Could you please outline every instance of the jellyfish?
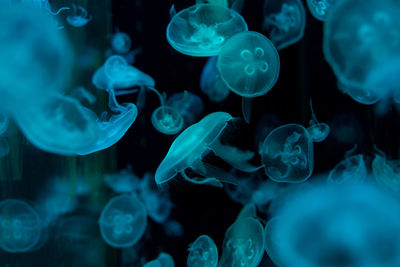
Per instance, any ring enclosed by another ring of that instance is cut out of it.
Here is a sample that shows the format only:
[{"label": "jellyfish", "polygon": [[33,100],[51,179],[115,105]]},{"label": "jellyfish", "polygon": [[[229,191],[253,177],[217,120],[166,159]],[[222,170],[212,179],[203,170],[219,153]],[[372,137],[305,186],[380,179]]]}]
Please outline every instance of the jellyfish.
[{"label": "jellyfish", "polygon": [[264,7],[264,17],[263,28],[269,38],[279,51],[280,50],[293,44],[301,40],[303,36],[306,22],[305,8],[300,0],[266,0]]},{"label": "jellyfish", "polygon": [[254,142],[255,146],[259,148],[260,151],[262,148],[263,143],[268,134],[273,130],[279,126],[283,125],[284,124],[276,115],[272,114],[265,114],[258,120],[256,128],[254,138]]},{"label": "jellyfish", "polygon": [[67,16],[66,20],[71,26],[76,27],[82,27],[86,25],[92,18],[88,13],[85,8],[79,5],[72,4],[72,15]]},{"label": "jellyfish", "polygon": [[312,138],[313,142],[321,142],[326,139],[330,132],[330,128],[328,124],[324,123],[319,123],[314,112],[312,105],[312,101],[310,99],[310,107],[312,115],[312,120],[310,120],[309,125],[310,125],[307,129],[307,130]]},{"label": "jellyfish", "polygon": [[219,103],[225,100],[229,95],[230,91],[227,85],[222,80],[218,71],[216,67],[217,57],[210,57],[207,61],[203,69],[200,80],[200,87],[203,93],[205,93],[211,101]]},{"label": "jellyfish", "polygon": [[174,238],[179,238],[183,237],[184,233],[184,229],[182,224],[176,220],[168,220],[168,221],[162,224],[163,229],[166,236]]},{"label": "jellyfish", "polygon": [[200,235],[189,247],[189,254],[187,260],[187,267],[216,267],[218,263],[218,250],[212,238],[207,235]]},{"label": "jellyfish", "polygon": [[313,147],[313,141],[308,131],[302,126],[298,124],[286,124],[275,129],[266,137],[261,152],[262,162],[264,165],[265,172],[271,180],[277,182],[298,183],[303,182],[311,176],[314,164]]},{"label": "jellyfish", "polygon": [[[179,173],[183,178],[192,183],[199,184],[207,184],[221,187],[223,182],[237,184],[237,179],[227,172],[212,165],[202,160],[204,154],[211,151],[234,167],[239,168],[245,171],[252,172],[257,170],[252,166],[246,162],[253,157],[254,153],[246,151],[241,151],[236,148],[221,144],[218,139],[224,129],[232,118],[230,114],[223,112],[215,112],[208,115],[198,122],[185,129],[174,141],[164,159],[158,167],[155,176],[156,183],[160,185],[165,183],[172,179]],[[190,167],[195,172],[203,177],[189,177],[184,171]]]},{"label": "jellyfish", "polygon": [[231,91],[243,97],[250,98],[261,96],[269,92],[276,82],[279,76],[280,64],[279,55],[271,41],[263,35],[259,33],[250,31],[246,31],[237,34],[228,40],[224,45],[218,57],[217,64],[217,68],[221,76],[221,78]]},{"label": "jellyfish", "polygon": [[38,214],[32,207],[22,200],[11,199],[7,199],[0,202],[0,248],[9,253],[20,253],[32,250],[37,244],[41,236],[41,221]]},{"label": "jellyfish", "polygon": [[348,85],[346,85],[338,80],[337,85],[338,89],[343,93],[346,94],[359,103],[366,105],[371,105],[376,103],[381,100],[382,97],[371,90],[359,88],[354,86]]},{"label": "jellyfish", "polygon": [[248,217],[238,218],[227,230],[224,237],[222,254],[218,266],[222,267],[227,266],[237,267],[241,266],[256,267],[260,262],[264,253],[264,229],[260,222],[256,218]]},{"label": "jellyfish", "polygon": [[138,192],[140,187],[140,181],[139,177],[134,174],[130,165],[127,168],[123,169],[119,172],[117,173],[109,174],[105,175],[104,180],[107,186],[112,189],[115,193],[125,193]]},{"label": "jellyfish", "polygon": [[163,252],[162,254],[161,252],[157,258],[157,259],[151,261],[145,264],[143,267],[174,267],[175,265],[174,261],[171,255]]},{"label": "jellyfish", "polygon": [[398,223],[400,217],[399,200],[387,192],[379,189],[375,184],[363,184],[340,186],[335,186],[323,184],[316,184],[303,187],[299,187],[287,197],[272,213],[273,219],[266,225],[265,236],[266,252],[277,266],[293,266],[294,262],[297,267],[326,266],[338,267],[345,266],[349,267],[368,266],[398,266],[400,262],[400,227]]},{"label": "jellyfish", "polygon": [[140,196],[146,208],[148,216],[154,221],[160,224],[166,222],[171,213],[171,210],[173,205],[170,199],[169,193],[165,190],[161,192],[154,181],[154,176],[149,173],[145,173],[141,181],[140,186]]},{"label": "jellyfish", "polygon": [[335,2],[337,0],[307,0],[308,10],[309,8],[310,12],[313,16],[315,18],[321,21],[325,21],[327,16],[327,14],[331,7]]},{"label": "jellyfish", "polygon": [[131,48],[131,40],[128,34],[124,32],[118,32],[112,35],[111,43],[113,50],[119,54],[123,54],[128,53]]},{"label": "jellyfish", "polygon": [[400,160],[387,160],[385,155],[381,152],[380,154],[376,154],[374,159],[372,162],[372,170],[373,176],[378,183],[388,188],[389,188],[395,192],[400,192]]},{"label": "jellyfish", "polygon": [[147,225],[147,214],[144,204],[134,195],[120,195],[111,199],[102,210],[99,220],[100,231],[103,239],[108,245],[118,248],[130,247],[137,243],[144,233]]},{"label": "jellyfish", "polygon": [[198,57],[206,57],[218,55],[222,47],[229,38],[238,33],[243,31],[247,31],[247,24],[241,15],[235,11],[218,5],[202,4],[198,4],[185,9],[175,15],[168,24],[166,36],[169,43],[174,49],[183,54]]},{"label": "jellyfish", "polygon": [[202,115],[204,111],[204,105],[202,99],[197,95],[192,93],[185,90],[185,91],[171,95],[167,100],[166,105],[177,110],[183,118],[185,128],[186,127],[198,121]]},{"label": "jellyfish", "polygon": [[338,142],[347,144],[362,143],[364,138],[364,131],[358,118],[352,113],[343,113],[335,116],[332,121],[331,125],[332,135]]}]

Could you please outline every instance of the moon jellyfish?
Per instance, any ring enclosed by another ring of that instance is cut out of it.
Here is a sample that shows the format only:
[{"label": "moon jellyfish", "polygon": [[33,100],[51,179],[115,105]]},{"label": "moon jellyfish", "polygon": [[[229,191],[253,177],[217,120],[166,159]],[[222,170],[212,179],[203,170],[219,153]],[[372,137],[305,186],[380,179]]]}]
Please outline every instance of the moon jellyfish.
[{"label": "moon jellyfish", "polygon": [[238,218],[228,229],[225,234],[223,245],[222,254],[218,266],[222,267],[227,266],[237,267],[241,266],[256,267],[260,262],[264,253],[264,229],[260,222],[257,219],[249,217],[245,217],[243,218]]},{"label": "moon jellyfish", "polygon": [[88,13],[85,8],[79,5],[72,4],[72,15],[67,16],[66,20],[71,26],[76,27],[82,27],[86,25],[92,18]]},{"label": "moon jellyfish", "polygon": [[321,21],[325,21],[327,16],[327,14],[331,7],[336,1],[337,0],[307,0],[308,10],[309,8],[310,12],[313,16],[315,18]]},{"label": "moon jellyfish", "polygon": [[267,35],[278,50],[280,50],[293,44],[301,40],[303,36],[306,22],[305,8],[300,0],[266,0],[264,7],[264,17],[263,28]]},{"label": "moon jellyfish", "polygon": [[172,256],[167,253],[160,253],[160,254],[157,258],[157,259],[151,261],[145,264],[143,267],[174,267],[175,265],[174,261],[172,257]]},{"label": "moon jellyfish", "polygon": [[374,185],[363,184],[345,186],[311,185],[307,187],[301,187],[287,196],[285,201],[273,212],[273,218],[266,226],[265,237],[266,251],[277,266],[293,266],[293,262],[297,267],[323,266],[340,267],[344,266],[351,267],[366,266],[370,267],[377,266],[398,266],[400,262],[400,226],[398,222],[400,218],[399,201],[386,191],[382,191]]},{"label": "moon jellyfish", "polygon": [[338,88],[342,93],[346,94],[359,103],[366,105],[371,105],[376,103],[381,100],[382,97],[371,90],[365,89],[343,84],[340,80],[337,83]]},{"label": "moon jellyfish", "polygon": [[41,236],[41,221],[36,211],[24,201],[12,199],[8,199],[0,202],[0,247],[7,252],[12,253],[17,253],[26,252],[34,248]]},{"label": "moon jellyfish", "polygon": [[[253,152],[244,152],[230,146],[221,144],[218,139],[228,123],[232,118],[230,114],[223,112],[215,112],[208,115],[198,122],[185,129],[174,141],[164,159],[158,167],[155,176],[155,180],[157,184],[164,184],[173,178],[179,173],[187,180],[192,183],[199,184],[208,184],[220,187],[222,186],[221,182],[237,183],[237,179],[230,174],[202,160],[205,153],[212,151],[217,156],[231,164],[234,167],[241,168],[245,171],[251,169],[249,172],[254,171],[247,162],[253,156]],[[184,170],[190,168],[203,177],[188,177]]]},{"label": "moon jellyfish", "polygon": [[202,115],[204,111],[204,105],[202,99],[197,95],[192,93],[185,90],[184,92],[174,94],[169,97],[167,101],[166,105],[176,110],[180,113],[183,118],[185,126],[191,125],[199,120]]},{"label": "moon jellyfish", "polygon": [[106,174],[104,178],[105,184],[110,188],[116,193],[129,193],[139,191],[140,185],[140,179],[133,173],[132,169],[128,166],[128,168],[124,169],[117,173],[110,174]]},{"label": "moon jellyfish", "polygon": [[187,267],[216,267],[218,263],[218,250],[213,240],[207,235],[200,235],[189,247],[189,254],[187,260]]},{"label": "moon jellyfish", "polygon": [[312,138],[307,130],[302,126],[298,124],[286,124],[275,129],[266,137],[261,152],[262,162],[264,166],[265,172],[272,181],[279,182],[296,183],[303,182],[311,176],[314,164],[313,147],[313,143]]},{"label": "moon jellyfish", "polygon": [[118,32],[114,34],[113,34],[111,42],[112,48],[113,50],[119,54],[123,54],[128,53],[131,48],[131,40],[129,36],[129,35],[124,32]]},{"label": "moon jellyfish", "polygon": [[389,188],[395,192],[400,192],[400,160],[387,160],[383,153],[383,155],[376,154],[374,159],[372,162],[372,172],[375,179],[378,183],[388,188]]},{"label": "moon jellyfish", "polygon": [[147,225],[147,213],[144,205],[135,195],[122,195],[112,198],[103,209],[99,219],[100,232],[103,239],[107,244],[113,247],[120,248],[129,247],[137,243],[144,233]]},{"label": "moon jellyfish", "polygon": [[221,102],[225,100],[229,95],[230,91],[226,84],[222,80],[218,71],[216,67],[217,57],[210,57],[207,61],[203,69],[200,80],[200,87],[203,93],[205,93],[211,101],[216,102]]},{"label": "moon jellyfish", "polygon": [[312,120],[310,120],[309,125],[310,125],[307,129],[307,130],[312,138],[313,142],[321,142],[325,140],[326,139],[330,132],[330,128],[328,124],[324,123],[320,123],[317,119],[313,109],[311,99],[310,101],[310,107],[312,115]]},{"label": "moon jellyfish", "polygon": [[239,95],[248,98],[258,97],[265,94],[270,91],[275,84],[278,78],[280,69],[280,62],[279,55],[271,41],[263,35],[259,33],[250,31],[246,31],[235,35],[226,42],[218,55],[217,68],[224,83],[228,86],[230,90]]},{"label": "moon jellyfish", "polygon": [[360,154],[347,157],[343,160],[338,163],[329,173],[327,180],[328,184],[352,184],[363,183],[366,178],[368,173],[367,170],[363,155]]},{"label": "moon jellyfish", "polygon": [[167,28],[167,40],[172,47],[179,52],[190,56],[203,57],[215,56],[219,54],[221,48],[229,38],[238,33],[243,31],[247,31],[247,24],[241,15],[235,11],[218,5],[202,4],[198,4],[185,9],[176,14],[171,20]]}]

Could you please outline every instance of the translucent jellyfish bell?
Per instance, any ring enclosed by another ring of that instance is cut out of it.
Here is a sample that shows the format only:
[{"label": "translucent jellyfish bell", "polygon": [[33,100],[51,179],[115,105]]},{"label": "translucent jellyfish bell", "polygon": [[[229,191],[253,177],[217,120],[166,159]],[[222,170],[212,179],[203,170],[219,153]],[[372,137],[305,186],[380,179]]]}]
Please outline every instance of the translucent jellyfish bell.
[{"label": "translucent jellyfish bell", "polygon": [[334,168],[334,169],[330,171],[327,180],[329,184],[355,184],[364,182],[368,174],[366,165],[364,159],[363,155],[359,154],[358,155],[354,155],[346,158],[338,163]]},{"label": "translucent jellyfish bell", "polygon": [[185,90],[184,92],[174,94],[169,97],[167,101],[166,105],[177,110],[183,118],[184,122],[184,126],[190,125],[198,121],[203,114],[204,110],[204,105],[202,99],[197,95],[192,93]]},{"label": "translucent jellyfish bell", "polygon": [[263,35],[259,33],[250,31],[246,31],[235,35],[226,42],[218,55],[217,68],[223,80],[230,90],[239,95],[248,98],[257,97],[268,93],[275,84],[278,78],[280,69],[280,62],[279,55],[271,41]]},{"label": "translucent jellyfish bell", "polygon": [[264,19],[263,28],[267,35],[278,50],[280,50],[297,42],[303,38],[306,21],[305,8],[300,0],[266,0],[264,7]]},{"label": "translucent jellyfish bell", "polygon": [[110,246],[118,248],[129,247],[137,243],[144,233],[147,225],[147,212],[142,202],[134,195],[123,195],[112,198],[103,209],[99,219],[100,232],[105,242]]},{"label": "translucent jellyfish bell", "polygon": [[308,131],[302,126],[298,124],[286,124],[275,129],[267,136],[260,152],[264,166],[265,172],[272,181],[279,182],[297,183],[306,181],[312,174],[314,164],[313,147],[313,141]]},{"label": "translucent jellyfish bell", "polygon": [[185,9],[176,14],[171,20],[167,28],[167,39],[171,46],[179,52],[190,56],[205,57],[218,55],[222,47],[227,40],[235,34],[243,31],[247,31],[247,25],[242,16],[234,10],[223,7],[219,5],[202,4],[198,4]]},{"label": "translucent jellyfish bell", "polygon": [[312,120],[310,120],[309,125],[310,125],[307,129],[307,130],[312,138],[313,142],[321,142],[325,140],[328,136],[330,132],[330,126],[327,124],[318,122],[315,113],[313,109],[311,99],[310,102],[310,107],[312,115]]},{"label": "translucent jellyfish bell", "polygon": [[203,93],[205,93],[211,101],[216,102],[221,102],[226,99],[229,95],[230,91],[226,84],[225,84],[221,78],[216,66],[217,57],[210,57],[207,61],[203,69],[200,80],[200,87]]},{"label": "translucent jellyfish bell", "polygon": [[85,8],[79,5],[72,4],[72,14],[68,16],[67,16],[66,20],[71,26],[76,27],[82,27],[86,25],[87,23],[91,21],[92,17],[93,16],[88,15],[88,13]]},{"label": "translucent jellyfish bell", "polygon": [[111,42],[112,47],[114,51],[120,54],[123,54],[128,53],[131,48],[131,40],[128,34],[127,34],[123,32],[118,32],[114,34],[113,34]]},{"label": "translucent jellyfish bell", "polygon": [[387,160],[384,154],[380,155],[376,154],[374,159],[372,162],[372,172],[375,179],[378,183],[384,186],[389,188],[395,192],[400,192],[400,160]]},{"label": "translucent jellyfish bell", "polygon": [[218,251],[217,247],[212,239],[207,235],[200,235],[189,247],[189,254],[187,260],[187,267],[216,267],[218,263]]},{"label": "translucent jellyfish bell", "polygon": [[182,130],[184,123],[183,117],[181,116],[177,110],[168,106],[160,106],[153,112],[151,117],[151,121],[154,127],[155,128],[160,132],[164,134],[171,135],[173,135],[177,133]]},{"label": "translucent jellyfish bell", "polygon": [[40,239],[41,233],[41,222],[38,214],[33,208],[26,203],[20,200],[10,199],[0,201],[0,247],[7,252],[14,253],[26,252],[34,248]]},{"label": "translucent jellyfish bell", "polygon": [[332,5],[337,1],[335,0],[307,0],[308,10],[309,8],[310,12],[313,16],[315,18],[319,20],[324,21],[326,20],[327,14]]},{"label": "translucent jellyfish bell", "polygon": [[160,254],[157,258],[157,259],[151,261],[145,264],[143,267],[174,267],[175,265],[174,261],[171,255],[167,253],[160,253]]},{"label": "translucent jellyfish bell", "polygon": [[134,174],[130,167],[123,169],[117,173],[110,174],[106,174],[104,178],[105,184],[115,192],[118,193],[129,193],[139,191],[140,185],[140,179]]},{"label": "translucent jellyfish bell", "polygon": [[337,85],[339,90],[343,93],[348,95],[353,99],[361,104],[370,105],[374,104],[381,100],[382,97],[377,94],[374,92],[367,89],[360,88],[348,85],[346,85],[338,79]]}]

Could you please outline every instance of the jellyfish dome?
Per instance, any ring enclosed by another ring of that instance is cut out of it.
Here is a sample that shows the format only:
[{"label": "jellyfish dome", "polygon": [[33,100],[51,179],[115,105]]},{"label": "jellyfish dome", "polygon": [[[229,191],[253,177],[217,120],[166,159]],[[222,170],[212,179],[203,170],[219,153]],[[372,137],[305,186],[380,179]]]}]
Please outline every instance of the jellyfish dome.
[{"label": "jellyfish dome", "polygon": [[131,40],[128,34],[124,32],[116,32],[112,37],[111,44],[114,51],[120,54],[123,54],[128,53],[131,47]]},{"label": "jellyfish dome", "polygon": [[324,21],[326,20],[327,14],[331,7],[336,1],[337,0],[307,0],[307,4],[311,14],[313,15],[313,17],[319,20]]},{"label": "jellyfish dome", "polygon": [[225,43],[218,56],[217,67],[222,79],[229,88],[231,90],[238,95],[249,98],[261,96],[269,92],[276,82],[278,78],[280,69],[280,60],[279,55],[275,47],[269,39],[260,33],[249,31],[236,34]]},{"label": "jellyfish dome", "polygon": [[198,121],[203,114],[204,110],[204,105],[202,99],[197,95],[192,93],[185,90],[184,92],[177,93],[170,96],[167,101],[167,106],[171,107],[175,109],[180,113],[183,118],[184,122],[184,126],[190,125]]},{"label": "jellyfish dome", "polygon": [[35,247],[40,239],[41,233],[41,221],[36,211],[24,201],[12,199],[8,199],[0,202],[0,248],[10,253],[27,252]]},{"label": "jellyfish dome", "polygon": [[160,254],[156,259],[146,263],[143,267],[174,267],[175,265],[175,263],[171,255],[163,252],[164,253],[160,253]]},{"label": "jellyfish dome", "polygon": [[168,135],[172,135],[176,134],[182,130],[184,124],[184,120],[181,114],[174,108],[167,106],[160,106],[153,112],[151,117],[151,121],[155,129],[164,134]]},{"label": "jellyfish dome", "polygon": [[372,162],[372,172],[375,179],[378,183],[388,188],[389,188],[395,192],[400,192],[400,160],[387,160],[385,156],[377,154]]},{"label": "jellyfish dome", "polygon": [[118,248],[129,247],[137,243],[144,233],[147,225],[147,213],[144,205],[135,195],[122,195],[112,198],[103,209],[99,219],[99,223],[101,235],[105,242],[110,246]]},{"label": "jellyfish dome", "polygon": [[346,158],[338,163],[329,173],[327,180],[328,184],[355,184],[364,182],[368,174],[367,168],[364,159],[363,155],[359,154],[358,155],[354,155]]},{"label": "jellyfish dome", "polygon": [[228,87],[221,78],[216,66],[217,57],[210,57],[207,61],[203,69],[200,80],[200,87],[203,93],[205,93],[211,101],[216,102],[221,102],[226,99],[229,95],[230,91]]},{"label": "jellyfish dome", "polygon": [[189,250],[189,254],[187,260],[187,267],[216,267],[218,263],[218,250],[213,240],[207,235],[201,235],[190,245]]},{"label": "jellyfish dome", "polygon": [[205,57],[218,55],[222,47],[229,38],[238,33],[243,31],[247,31],[247,24],[241,15],[232,9],[227,8],[219,5],[201,4],[197,4],[181,11],[172,18],[167,28],[167,39],[171,46],[179,52],[190,56]]}]

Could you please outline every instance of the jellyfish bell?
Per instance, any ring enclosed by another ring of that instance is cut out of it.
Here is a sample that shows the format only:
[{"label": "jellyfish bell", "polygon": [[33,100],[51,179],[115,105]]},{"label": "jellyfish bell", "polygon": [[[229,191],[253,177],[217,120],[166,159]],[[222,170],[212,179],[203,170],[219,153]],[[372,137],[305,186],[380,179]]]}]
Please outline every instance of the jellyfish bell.
[{"label": "jellyfish bell", "polygon": [[352,184],[363,183],[367,177],[368,173],[366,165],[364,160],[364,156],[362,154],[358,154],[347,157],[343,160],[338,163],[329,173],[327,180],[328,184]]},{"label": "jellyfish bell", "polygon": [[383,153],[382,155],[376,154],[374,159],[372,162],[372,170],[373,176],[378,183],[379,184],[388,188],[396,192],[400,192],[400,160],[387,160],[385,155]]},{"label": "jellyfish bell", "polygon": [[152,114],[151,119],[152,124],[156,130],[164,134],[168,135],[172,135],[176,134],[182,130],[184,124],[184,120],[181,114],[174,108],[167,106],[161,106],[154,110]]},{"label": "jellyfish bell", "polygon": [[111,44],[114,51],[120,54],[123,54],[128,53],[131,48],[131,43],[132,43],[130,38],[129,35],[124,32],[118,32],[112,35]]},{"label": "jellyfish bell", "polygon": [[187,267],[202,267],[206,266],[211,267],[216,267],[218,263],[218,251],[217,247],[212,238],[207,235],[200,235],[189,247],[189,254],[187,260]]},{"label": "jellyfish bell", "polygon": [[338,80],[337,85],[338,89],[343,93],[348,95],[353,99],[359,103],[367,105],[371,105],[376,103],[381,100],[381,96],[380,96],[373,91],[369,90],[365,88],[361,88],[354,86],[346,84],[345,83]]},{"label": "jellyfish bell", "polygon": [[313,17],[321,21],[325,21],[327,16],[327,14],[331,7],[336,1],[337,0],[307,0],[308,9],[313,16]]},{"label": "jellyfish bell", "polygon": [[328,136],[330,132],[330,126],[326,123],[320,123],[317,119],[314,111],[312,106],[312,102],[310,99],[310,107],[312,115],[312,120],[310,120],[309,125],[310,125],[307,129],[307,130],[312,138],[313,142],[321,142],[325,140]]},{"label": "jellyfish bell", "polygon": [[87,23],[91,21],[92,17],[93,16],[88,15],[88,13],[86,9],[83,6],[72,4],[72,10],[73,10],[71,15],[67,16],[66,20],[71,26],[76,27],[82,27],[86,25]]},{"label": "jellyfish bell", "polygon": [[185,91],[171,95],[167,100],[166,105],[175,109],[180,113],[183,118],[184,124],[184,128],[198,121],[202,115],[204,111],[204,104],[201,98],[197,95],[193,93],[189,92],[185,90]]},{"label": "jellyfish bell", "polygon": [[205,57],[218,55],[222,47],[227,40],[238,32],[247,31],[247,25],[242,16],[234,10],[218,5],[202,4],[198,4],[185,9],[176,14],[171,20],[167,28],[167,40],[174,49],[183,54],[199,57]]},{"label": "jellyfish bell", "polygon": [[167,253],[162,252],[157,258],[144,264],[143,267],[174,267],[175,265],[174,261],[171,255]]},{"label": "jellyfish bell", "polygon": [[200,87],[203,93],[205,93],[211,101],[216,102],[221,102],[225,100],[229,95],[230,91],[226,84],[222,80],[218,71],[216,67],[217,57],[210,57],[207,61],[202,71],[200,82]]}]

